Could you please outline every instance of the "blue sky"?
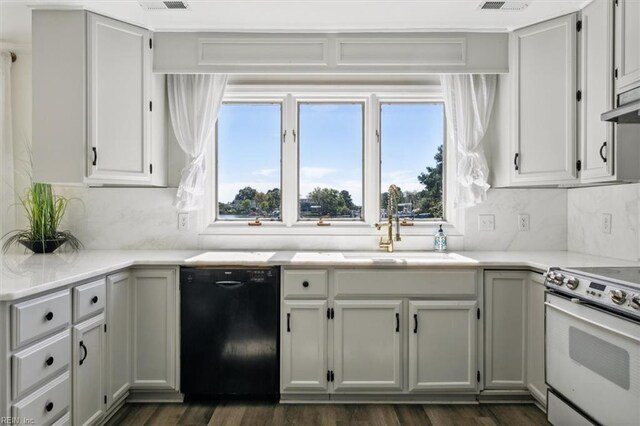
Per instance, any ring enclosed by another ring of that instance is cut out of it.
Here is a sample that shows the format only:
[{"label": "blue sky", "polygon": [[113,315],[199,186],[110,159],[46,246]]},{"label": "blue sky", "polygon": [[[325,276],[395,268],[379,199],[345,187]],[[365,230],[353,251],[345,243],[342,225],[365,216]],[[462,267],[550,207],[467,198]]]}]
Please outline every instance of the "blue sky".
[{"label": "blue sky", "polygon": [[[362,104],[301,104],[299,112],[300,192],[303,197],[316,186],[349,190],[356,205],[362,204]],[[238,104],[224,104],[221,109],[218,122],[218,159],[219,201],[230,202],[240,188],[250,186],[264,192],[280,185],[280,164],[281,106],[277,104],[247,105]],[[443,140],[443,104],[383,104],[381,113],[382,159],[382,187],[386,188],[391,182],[406,190],[417,190],[421,188],[416,176],[428,166],[435,165],[434,156]]]}]

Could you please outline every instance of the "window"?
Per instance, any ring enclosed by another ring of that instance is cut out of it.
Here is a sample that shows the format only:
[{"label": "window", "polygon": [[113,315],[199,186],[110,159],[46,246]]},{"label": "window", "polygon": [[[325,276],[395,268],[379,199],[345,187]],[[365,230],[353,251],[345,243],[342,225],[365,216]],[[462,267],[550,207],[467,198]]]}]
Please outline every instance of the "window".
[{"label": "window", "polygon": [[299,152],[299,192],[298,213],[299,219],[317,219],[322,216],[332,219],[355,220],[362,220],[363,190],[363,147],[364,105],[360,103],[299,103],[298,108]]},{"label": "window", "polygon": [[280,145],[282,130],[282,105],[276,103],[266,104],[224,103],[219,113],[217,125],[217,181],[218,220],[229,220],[260,217],[264,219],[281,220],[281,152]]},{"label": "window", "polygon": [[380,108],[381,156],[381,195],[380,216],[386,219],[388,200],[388,187],[394,183],[399,189],[398,211],[400,218],[444,220],[443,179],[444,142],[445,137],[444,103],[383,103]]}]

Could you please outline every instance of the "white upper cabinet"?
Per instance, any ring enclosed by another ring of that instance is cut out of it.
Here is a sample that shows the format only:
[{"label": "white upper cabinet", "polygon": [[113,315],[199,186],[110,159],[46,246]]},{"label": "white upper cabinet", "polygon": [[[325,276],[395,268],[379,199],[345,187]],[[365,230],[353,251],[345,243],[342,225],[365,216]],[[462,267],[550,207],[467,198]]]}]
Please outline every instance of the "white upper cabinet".
[{"label": "white upper cabinet", "polygon": [[616,53],[615,51],[617,76],[616,81],[616,93],[624,92],[635,87],[640,86],[640,3],[636,0],[615,0],[616,6]]},{"label": "white upper cabinet", "polygon": [[581,54],[580,69],[582,98],[580,102],[581,112],[580,122],[581,126],[581,163],[582,169],[580,175],[582,181],[587,182],[604,180],[613,176],[614,172],[613,164],[615,160],[614,155],[613,124],[601,121],[600,114],[613,108],[613,6],[611,0],[595,0],[583,9],[581,20]]},{"label": "white upper cabinet", "polygon": [[98,15],[87,14],[88,88],[88,149],[90,156],[89,180],[109,180],[130,182],[137,181],[144,183],[150,180],[150,168],[148,127],[150,67],[151,63],[150,34],[147,30]]},{"label": "white upper cabinet", "polygon": [[152,53],[151,33],[145,29],[84,11],[72,10],[33,10],[33,179],[38,182],[69,184],[159,186],[166,186],[165,93],[165,78],[151,75]]},{"label": "white upper cabinet", "polygon": [[513,129],[512,164],[512,175],[511,179],[513,184],[555,184],[575,182],[577,177],[576,108],[576,38],[576,15],[572,14],[519,30],[512,34],[511,71],[515,76],[513,84],[514,108],[512,120]]}]

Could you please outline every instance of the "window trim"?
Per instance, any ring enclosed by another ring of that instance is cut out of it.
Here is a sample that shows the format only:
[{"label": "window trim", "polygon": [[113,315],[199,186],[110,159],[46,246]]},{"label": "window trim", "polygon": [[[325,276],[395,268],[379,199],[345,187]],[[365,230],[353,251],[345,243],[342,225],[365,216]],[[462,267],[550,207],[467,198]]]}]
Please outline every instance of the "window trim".
[{"label": "window trim", "polygon": [[[207,165],[207,185],[205,191],[205,208],[198,211],[197,226],[204,243],[207,237],[224,236],[242,236],[252,241],[251,237],[270,236],[286,237],[305,236],[347,236],[378,237],[382,234],[374,228],[380,203],[380,165],[380,154],[375,138],[375,129],[379,129],[379,102],[440,101],[444,100],[440,85],[280,85],[245,84],[241,85],[227,85],[223,101],[260,102],[280,100],[286,108],[283,112],[284,130],[291,130],[290,123],[296,123],[295,99],[327,97],[331,99],[366,97],[369,107],[365,112],[365,138],[363,210],[364,222],[346,222],[332,221],[332,226],[318,227],[314,221],[296,221],[298,189],[295,179],[298,163],[289,131],[286,140],[282,140],[282,185],[281,189],[282,203],[282,222],[269,221],[258,227],[249,227],[245,221],[212,221],[215,200],[214,169],[211,165],[216,163],[214,143],[207,145]],[[464,235],[464,210],[456,208],[452,202],[455,198],[457,161],[455,155],[446,155],[444,168],[446,174],[443,189],[446,195],[445,222],[423,221],[402,229],[403,235],[432,237],[441,222],[448,235],[455,238]],[[455,151],[448,133],[446,143],[450,153]]]}]

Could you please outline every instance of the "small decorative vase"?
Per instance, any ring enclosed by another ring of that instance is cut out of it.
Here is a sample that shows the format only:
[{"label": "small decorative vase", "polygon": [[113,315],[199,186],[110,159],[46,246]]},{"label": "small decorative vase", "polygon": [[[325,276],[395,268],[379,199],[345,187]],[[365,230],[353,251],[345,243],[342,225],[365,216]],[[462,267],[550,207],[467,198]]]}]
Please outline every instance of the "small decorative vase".
[{"label": "small decorative vase", "polygon": [[445,252],[447,249],[447,237],[443,230],[442,225],[440,225],[439,229],[435,235],[434,238],[434,250],[438,252]]},{"label": "small decorative vase", "polygon": [[56,238],[58,239],[42,240],[19,240],[20,243],[27,248],[35,253],[52,253],[68,240],[65,238]]}]

